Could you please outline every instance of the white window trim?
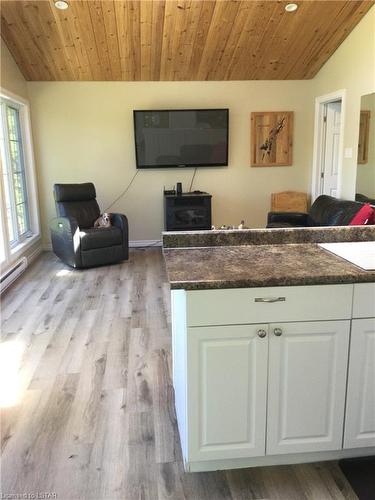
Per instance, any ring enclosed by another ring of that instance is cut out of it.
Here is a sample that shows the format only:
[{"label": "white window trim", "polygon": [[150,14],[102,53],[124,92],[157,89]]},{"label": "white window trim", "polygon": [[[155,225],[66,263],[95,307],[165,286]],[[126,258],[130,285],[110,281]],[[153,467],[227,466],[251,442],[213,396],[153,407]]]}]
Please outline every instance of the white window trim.
[{"label": "white window trim", "polygon": [[[21,132],[23,147],[26,183],[27,184],[28,196],[31,236],[10,250],[7,226],[2,220],[3,233],[6,237],[4,268],[21,257],[25,251],[35,244],[41,238],[40,220],[36,171],[32,140],[32,133],[29,101],[1,87],[0,88],[0,97],[14,102],[20,106],[19,112]],[[0,190],[2,194],[3,185],[1,180]],[[4,212],[4,205],[1,210]]]}]

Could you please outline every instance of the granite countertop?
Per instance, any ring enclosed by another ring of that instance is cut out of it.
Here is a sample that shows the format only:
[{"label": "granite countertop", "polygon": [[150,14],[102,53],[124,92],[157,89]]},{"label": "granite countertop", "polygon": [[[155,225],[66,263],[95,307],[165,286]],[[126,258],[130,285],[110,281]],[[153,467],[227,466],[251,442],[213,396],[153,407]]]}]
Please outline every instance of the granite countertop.
[{"label": "granite countertop", "polygon": [[164,255],[168,277],[172,289],[184,289],[188,290],[280,286],[331,284],[336,284],[366,282],[375,282],[375,271],[366,271],[319,247],[314,243],[301,244],[219,246],[192,248],[164,248]]},{"label": "granite countertop", "polygon": [[183,231],[173,232],[163,232],[163,248],[191,247],[231,246],[250,245],[258,245],[262,244],[267,245],[280,244],[325,243],[359,241],[375,241],[375,225],[369,225],[367,226],[337,226],[317,227],[299,228],[301,227],[288,228],[229,230]]}]

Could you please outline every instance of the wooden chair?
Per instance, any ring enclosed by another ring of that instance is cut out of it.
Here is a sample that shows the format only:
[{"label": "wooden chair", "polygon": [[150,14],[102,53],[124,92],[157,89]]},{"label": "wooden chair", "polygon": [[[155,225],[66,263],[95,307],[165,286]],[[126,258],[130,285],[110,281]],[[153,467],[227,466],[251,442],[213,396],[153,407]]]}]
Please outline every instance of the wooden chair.
[{"label": "wooden chair", "polygon": [[284,191],[286,192],[274,193],[271,194],[271,211],[274,212],[304,212],[304,213],[308,211],[308,197],[307,193],[290,191]]}]

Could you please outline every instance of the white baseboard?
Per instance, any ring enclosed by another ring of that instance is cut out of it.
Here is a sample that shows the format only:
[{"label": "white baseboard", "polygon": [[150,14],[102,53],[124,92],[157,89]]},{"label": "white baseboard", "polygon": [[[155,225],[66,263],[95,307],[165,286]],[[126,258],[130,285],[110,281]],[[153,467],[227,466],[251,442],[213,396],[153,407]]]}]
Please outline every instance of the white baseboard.
[{"label": "white baseboard", "polygon": [[[132,240],[134,241],[129,241],[129,246],[130,248],[153,247],[153,246],[158,247],[162,246],[162,241],[160,240]],[[52,251],[52,244],[49,242],[44,242],[42,247],[44,251]]]},{"label": "white baseboard", "polygon": [[131,248],[148,247],[153,246],[158,247],[162,246],[162,241],[160,240],[132,240],[134,241],[129,241],[129,247]]},{"label": "white baseboard", "polygon": [[44,248],[41,244],[34,250],[34,251],[27,255],[27,259],[29,264],[30,264],[43,252]]}]

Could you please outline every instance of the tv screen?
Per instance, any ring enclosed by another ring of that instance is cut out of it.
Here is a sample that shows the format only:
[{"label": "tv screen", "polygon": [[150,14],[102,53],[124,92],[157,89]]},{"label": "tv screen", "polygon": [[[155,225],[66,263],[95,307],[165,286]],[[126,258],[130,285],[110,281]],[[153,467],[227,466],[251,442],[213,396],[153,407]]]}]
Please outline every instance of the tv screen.
[{"label": "tv screen", "polygon": [[136,157],[137,168],[185,167],[214,166],[228,166],[228,109],[198,109],[196,110],[134,110],[134,121]]}]

